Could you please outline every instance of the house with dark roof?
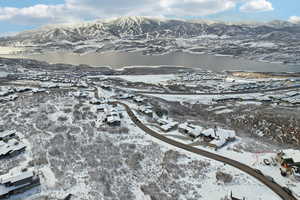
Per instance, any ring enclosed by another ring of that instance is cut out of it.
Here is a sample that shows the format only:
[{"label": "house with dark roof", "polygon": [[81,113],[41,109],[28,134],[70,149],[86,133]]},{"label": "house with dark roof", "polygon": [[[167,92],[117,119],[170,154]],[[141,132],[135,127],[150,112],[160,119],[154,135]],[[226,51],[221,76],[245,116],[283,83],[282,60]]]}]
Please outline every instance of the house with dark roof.
[{"label": "house with dark roof", "polygon": [[37,186],[41,184],[40,183],[39,177],[34,171],[25,169],[19,172],[15,173],[10,173],[0,176],[0,199],[6,199],[15,194],[21,193],[32,188]]},{"label": "house with dark roof", "polygon": [[12,157],[17,155],[25,151],[26,147],[26,145],[19,141],[15,139],[12,139],[6,142],[0,141],[0,159]]},{"label": "house with dark roof", "polygon": [[6,141],[16,137],[16,132],[12,130],[8,131],[4,131],[0,132],[0,141]]}]

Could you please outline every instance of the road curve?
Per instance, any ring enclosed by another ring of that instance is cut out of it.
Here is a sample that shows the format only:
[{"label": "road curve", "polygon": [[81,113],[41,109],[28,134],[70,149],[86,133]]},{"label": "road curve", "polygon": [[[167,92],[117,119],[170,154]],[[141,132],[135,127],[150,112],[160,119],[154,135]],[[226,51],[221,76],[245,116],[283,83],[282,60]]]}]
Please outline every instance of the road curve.
[{"label": "road curve", "polygon": [[252,168],[244,164],[234,160],[203,150],[184,144],[171,139],[164,136],[154,131],[143,124],[136,116],[127,104],[119,102],[114,102],[111,104],[117,104],[121,105],[125,107],[126,111],[133,122],[141,129],[146,133],[160,140],[169,144],[188,151],[208,158],[225,163],[239,169],[244,172],[255,178],[265,185],[278,195],[284,200],[296,200],[298,199],[291,195],[287,192],[278,184],[271,181],[263,175],[259,173]]},{"label": "road curve", "polygon": [[135,91],[135,93],[142,94],[153,94],[170,95],[187,95],[185,96],[194,95],[200,96],[203,95],[226,95],[243,94],[261,93],[276,91],[287,90],[292,89],[296,89],[300,88],[300,85],[298,86],[284,87],[272,89],[262,90],[255,90],[247,91],[235,92],[231,92],[211,93],[205,92],[207,93],[192,93],[172,92],[160,92],[142,91]]}]

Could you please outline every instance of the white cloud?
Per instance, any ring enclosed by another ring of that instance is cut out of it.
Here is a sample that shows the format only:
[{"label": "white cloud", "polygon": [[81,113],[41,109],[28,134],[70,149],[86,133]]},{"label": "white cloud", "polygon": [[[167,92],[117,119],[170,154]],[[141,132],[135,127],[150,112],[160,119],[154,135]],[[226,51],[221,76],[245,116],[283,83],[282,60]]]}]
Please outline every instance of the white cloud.
[{"label": "white cloud", "polygon": [[250,0],[240,7],[240,11],[245,12],[255,12],[270,11],[274,10],[272,3],[266,0]]},{"label": "white cloud", "polygon": [[155,1],[151,0],[76,0],[65,0],[63,4],[53,5],[36,5],[29,7],[22,8],[4,7],[0,7],[0,21],[5,21],[22,24],[37,24],[39,25],[53,23],[61,23],[70,22],[76,20],[93,19],[109,17],[128,16],[136,16],[140,15],[145,16],[173,16],[177,17],[192,16],[204,16],[222,12],[234,8],[238,2],[242,2],[246,3],[241,8],[242,11],[259,11],[272,10],[272,4],[266,0],[159,0]]},{"label": "white cloud", "polygon": [[300,16],[291,16],[288,20],[289,22],[297,24],[300,23]]},{"label": "white cloud", "polygon": [[22,8],[4,7],[0,8],[0,21],[5,21],[3,20],[14,22],[20,24],[42,24],[48,21],[48,22],[52,23],[54,22],[58,23],[61,22],[65,22],[73,20],[73,15],[68,14],[67,11],[64,15],[65,5],[61,4],[62,5],[47,5],[39,4],[29,7]]},{"label": "white cloud", "polygon": [[234,0],[160,0],[160,7],[162,8],[162,12],[166,15],[185,16],[203,16],[217,13],[234,8],[236,4]]}]

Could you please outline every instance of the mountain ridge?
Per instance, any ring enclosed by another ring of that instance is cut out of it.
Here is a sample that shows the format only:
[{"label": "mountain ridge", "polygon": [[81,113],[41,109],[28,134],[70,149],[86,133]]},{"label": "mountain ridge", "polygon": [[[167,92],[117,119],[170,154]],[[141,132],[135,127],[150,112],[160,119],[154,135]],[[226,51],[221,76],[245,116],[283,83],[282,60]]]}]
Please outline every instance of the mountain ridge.
[{"label": "mountain ridge", "polygon": [[[41,40],[35,41],[34,38],[39,38],[43,40],[50,40],[54,39],[61,40],[71,40],[73,43],[75,38],[85,40],[96,36],[110,34],[117,37],[121,37],[125,35],[137,35],[159,31],[165,32],[169,30],[174,33],[173,37],[180,37],[183,35],[189,37],[205,34],[215,34],[220,36],[227,34],[232,35],[235,31],[237,34],[241,33],[241,29],[249,29],[244,32],[252,33],[250,29],[269,28],[269,32],[273,29],[296,28],[300,29],[300,25],[291,23],[286,21],[281,21],[277,20],[266,23],[249,23],[245,22],[235,23],[222,22],[218,21],[198,20],[190,20],[146,17],[135,16],[133,17],[123,17],[107,19],[103,19],[85,22],[75,23],[49,25],[32,30],[21,32],[14,36],[5,37],[14,40],[18,40],[18,37],[21,43],[22,38],[30,39],[34,42],[42,42]],[[223,30],[216,31],[218,28]],[[236,30],[227,31],[230,29],[234,29]]]},{"label": "mountain ridge", "polygon": [[58,25],[53,25],[34,30],[24,32],[12,37],[0,38],[0,46],[17,46],[26,47],[27,53],[40,53],[50,51],[66,51],[83,54],[81,53],[95,52],[99,53],[117,51],[130,52],[135,51],[139,51],[145,54],[159,54],[168,53],[176,51],[185,51],[197,53],[219,54],[273,62],[294,63],[300,63],[300,25],[278,20],[266,23],[240,23],[230,24],[232,23],[208,22],[202,21],[144,17],[122,17],[120,18],[106,19],[72,24]]}]

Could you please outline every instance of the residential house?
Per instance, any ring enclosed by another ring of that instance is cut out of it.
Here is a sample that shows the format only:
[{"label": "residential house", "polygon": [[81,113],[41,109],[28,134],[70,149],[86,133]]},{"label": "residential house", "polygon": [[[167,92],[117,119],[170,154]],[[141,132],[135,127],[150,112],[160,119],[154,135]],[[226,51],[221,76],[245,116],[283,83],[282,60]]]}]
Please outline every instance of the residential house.
[{"label": "residential house", "polygon": [[153,110],[152,106],[148,105],[147,106],[141,105],[143,106],[139,106],[139,111],[140,111],[146,115],[150,117],[153,117]]},{"label": "residential house", "polygon": [[207,129],[201,132],[204,137],[210,138],[212,139],[209,143],[208,145],[217,149],[218,148],[220,148],[224,146],[228,143],[235,140],[236,134],[235,136],[235,131],[231,130],[228,130],[220,128],[209,128],[211,129]]},{"label": "residential house", "polygon": [[201,135],[202,127],[196,126],[193,125],[187,122],[186,123],[180,124],[178,127],[178,131],[183,134],[186,135],[187,135],[193,138],[197,138]]},{"label": "residential house", "polygon": [[134,102],[141,104],[146,100],[146,98],[139,96],[134,96],[133,99]]},{"label": "residential house", "polygon": [[16,132],[12,130],[8,131],[4,131],[0,132],[0,142],[2,140],[3,141],[7,141],[8,140],[16,137]]},{"label": "residential house", "polygon": [[26,148],[26,145],[19,141],[15,139],[12,139],[6,142],[0,141],[0,159],[6,158],[8,157],[12,157],[21,153],[22,152],[24,152]]},{"label": "residential house", "polygon": [[39,177],[34,171],[28,170],[23,170],[21,171],[13,174],[11,173],[0,176],[0,199],[6,199],[13,195],[14,194],[21,193],[34,187],[40,185],[40,182]]},{"label": "residential house", "polygon": [[160,129],[165,132],[168,132],[177,128],[178,124],[178,122],[170,121],[172,120],[162,119],[158,119],[157,121],[160,126]]},{"label": "residential house", "polygon": [[122,113],[117,109],[111,106],[107,106],[105,109],[105,111],[107,114],[104,120],[104,122],[105,122],[110,126],[119,126],[121,125],[121,121]]}]

